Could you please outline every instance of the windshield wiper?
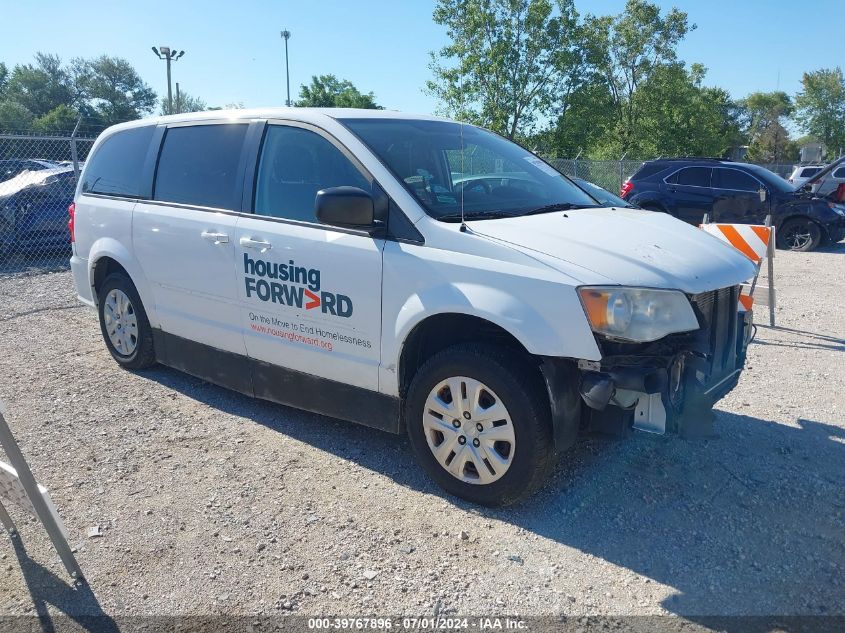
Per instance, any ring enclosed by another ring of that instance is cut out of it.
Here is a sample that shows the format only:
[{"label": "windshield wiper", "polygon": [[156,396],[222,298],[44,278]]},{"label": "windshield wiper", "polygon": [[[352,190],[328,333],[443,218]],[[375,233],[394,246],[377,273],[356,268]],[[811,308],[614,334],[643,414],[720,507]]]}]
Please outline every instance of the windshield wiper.
[{"label": "windshield wiper", "polygon": [[510,217],[517,217],[517,215],[499,210],[486,210],[482,211],[471,211],[462,213],[452,213],[439,216],[436,219],[440,221],[449,222],[459,222],[463,220],[473,220],[494,219]]},{"label": "windshield wiper", "polygon": [[524,216],[540,214],[552,212],[586,208],[601,208],[597,205],[590,205],[570,203],[554,203],[546,205],[518,214]]}]

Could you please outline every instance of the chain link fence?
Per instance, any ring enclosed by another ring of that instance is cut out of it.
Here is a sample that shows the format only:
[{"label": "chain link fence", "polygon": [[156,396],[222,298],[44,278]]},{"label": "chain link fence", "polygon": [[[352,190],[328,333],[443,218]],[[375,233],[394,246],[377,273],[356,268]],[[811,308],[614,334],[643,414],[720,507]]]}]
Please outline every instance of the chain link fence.
[{"label": "chain link fence", "polygon": [[11,134],[0,134],[0,275],[31,272],[42,272],[67,268],[69,264],[70,250],[67,209],[73,200],[78,175],[95,139],[75,136],[42,136]]}]

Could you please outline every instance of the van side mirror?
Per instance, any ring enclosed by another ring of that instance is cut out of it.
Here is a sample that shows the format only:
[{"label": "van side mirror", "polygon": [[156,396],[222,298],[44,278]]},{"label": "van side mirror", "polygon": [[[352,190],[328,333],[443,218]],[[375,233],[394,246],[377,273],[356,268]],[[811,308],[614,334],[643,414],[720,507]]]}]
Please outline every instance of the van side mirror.
[{"label": "van side mirror", "polygon": [[760,202],[765,202],[766,200],[767,194],[767,190],[763,187],[762,187],[758,190]]},{"label": "van side mirror", "polygon": [[371,229],[375,227],[374,208],[374,202],[372,196],[360,188],[349,186],[342,186],[328,188],[318,191],[315,201],[315,215],[320,222],[330,225],[350,228]]}]

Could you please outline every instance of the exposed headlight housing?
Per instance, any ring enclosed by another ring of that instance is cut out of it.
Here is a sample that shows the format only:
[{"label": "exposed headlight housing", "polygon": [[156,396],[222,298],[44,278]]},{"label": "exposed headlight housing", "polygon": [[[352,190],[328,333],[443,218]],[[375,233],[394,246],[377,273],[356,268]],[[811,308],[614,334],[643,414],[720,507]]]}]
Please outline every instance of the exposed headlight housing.
[{"label": "exposed headlight housing", "polygon": [[578,292],[586,315],[593,331],[616,339],[634,342],[649,342],[657,340],[669,334],[697,330],[700,326],[689,301],[682,291],[611,286],[594,287],[579,287]]}]

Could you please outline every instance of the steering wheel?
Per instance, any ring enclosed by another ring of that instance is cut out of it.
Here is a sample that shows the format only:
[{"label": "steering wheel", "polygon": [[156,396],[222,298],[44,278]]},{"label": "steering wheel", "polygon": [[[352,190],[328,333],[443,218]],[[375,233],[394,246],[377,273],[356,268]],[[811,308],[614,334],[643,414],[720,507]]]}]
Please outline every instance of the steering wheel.
[{"label": "steering wheel", "polygon": [[492,185],[487,180],[479,179],[477,180],[470,180],[459,183],[457,187],[458,193],[465,193],[469,191],[478,190],[483,193],[488,195],[492,193]]}]

